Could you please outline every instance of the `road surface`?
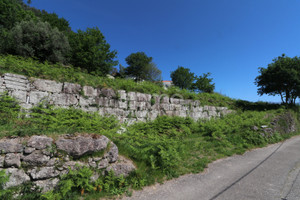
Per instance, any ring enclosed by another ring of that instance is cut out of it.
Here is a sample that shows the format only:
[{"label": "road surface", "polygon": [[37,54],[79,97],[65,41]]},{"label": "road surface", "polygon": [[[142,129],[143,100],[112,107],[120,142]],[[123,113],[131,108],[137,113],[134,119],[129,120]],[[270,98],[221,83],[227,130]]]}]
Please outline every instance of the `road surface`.
[{"label": "road surface", "polygon": [[204,173],[185,175],[173,180],[168,181],[163,184],[158,184],[147,187],[141,191],[135,191],[132,196],[123,198],[125,200],[300,200],[300,135],[283,142],[271,145],[265,148],[257,149],[247,152],[243,155],[238,155],[216,161],[210,164]]}]

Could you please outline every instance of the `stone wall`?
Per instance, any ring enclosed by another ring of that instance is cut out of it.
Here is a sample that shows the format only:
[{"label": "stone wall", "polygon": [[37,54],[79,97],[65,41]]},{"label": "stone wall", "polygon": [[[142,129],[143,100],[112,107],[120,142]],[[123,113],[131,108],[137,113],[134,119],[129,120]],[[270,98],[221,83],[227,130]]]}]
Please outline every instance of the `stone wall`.
[{"label": "stone wall", "polygon": [[225,107],[205,106],[201,106],[199,101],[188,100],[173,98],[163,95],[160,96],[140,93],[136,92],[127,92],[123,90],[115,91],[111,89],[105,88],[100,89],[71,83],[60,83],[53,81],[26,77],[21,75],[7,73],[0,76],[0,92],[6,91],[18,100],[23,108],[28,109],[42,101],[45,100],[59,107],[68,107],[72,106],[87,111],[97,112],[101,115],[116,115],[121,122],[128,122],[152,120],[161,115],[188,117],[189,116],[195,120],[202,119],[209,119],[212,117],[220,117],[221,115],[225,115],[232,112]]},{"label": "stone wall", "polygon": [[[33,136],[29,138],[6,138],[0,140],[0,170],[5,169],[5,172],[10,175],[9,180],[3,188],[7,188],[20,185],[26,182],[32,181],[34,185],[41,187],[43,192],[54,189],[59,184],[59,177],[68,173],[69,169],[73,170],[81,166],[85,166],[88,167],[94,171],[91,181],[95,181],[102,174],[98,174],[99,170],[104,174],[111,170],[118,176],[122,174],[126,177],[132,171],[136,169],[134,165],[130,160],[118,155],[118,147],[106,137],[98,135],[79,135],[75,136],[63,135],[55,140],[49,137],[43,136]],[[88,159],[80,159],[84,156],[88,156]]]}]

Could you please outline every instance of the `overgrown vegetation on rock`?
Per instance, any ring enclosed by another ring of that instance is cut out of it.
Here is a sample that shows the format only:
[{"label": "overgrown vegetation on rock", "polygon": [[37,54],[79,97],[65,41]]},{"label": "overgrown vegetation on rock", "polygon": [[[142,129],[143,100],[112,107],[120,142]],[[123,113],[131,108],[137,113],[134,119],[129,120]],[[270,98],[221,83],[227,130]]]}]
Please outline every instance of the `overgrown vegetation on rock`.
[{"label": "overgrown vegetation on rock", "polygon": [[[211,162],[219,158],[236,154],[241,154],[249,149],[280,141],[297,133],[299,113],[292,110],[281,109],[265,111],[238,111],[220,119],[202,120],[196,122],[188,118],[162,116],[150,122],[140,122],[126,127],[122,134],[116,133],[120,126],[113,118],[101,117],[97,114],[91,114],[71,108],[67,109],[56,109],[41,106],[32,109],[31,115],[36,117],[25,119],[19,111],[0,126],[1,136],[13,136],[39,134],[52,136],[58,139],[58,135],[67,133],[72,134],[78,132],[105,135],[115,143],[118,147],[120,154],[133,160],[138,169],[124,179],[115,177],[111,174],[94,183],[87,181],[91,178],[89,168],[80,168],[69,175],[62,177],[62,182],[58,190],[50,191],[37,198],[52,199],[69,198],[76,199],[82,195],[86,198],[98,198],[104,195],[129,194],[131,189],[138,189],[156,182],[188,173],[196,173],[201,171]],[[3,109],[16,106],[15,102],[11,97],[5,96],[8,100],[0,102],[0,107]],[[5,183],[6,178],[3,174],[2,178]],[[29,194],[27,189],[23,195]]]}]

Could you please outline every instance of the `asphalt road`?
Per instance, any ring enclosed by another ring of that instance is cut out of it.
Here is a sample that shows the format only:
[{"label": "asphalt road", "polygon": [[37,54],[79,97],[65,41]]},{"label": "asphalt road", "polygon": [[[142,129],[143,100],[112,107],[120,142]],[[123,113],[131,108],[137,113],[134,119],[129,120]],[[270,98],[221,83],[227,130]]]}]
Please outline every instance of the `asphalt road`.
[{"label": "asphalt road", "polygon": [[300,200],[300,136],[296,136],[282,143],[271,145],[267,147],[250,151],[240,156],[234,156],[216,161],[208,166],[204,173],[186,175],[166,182],[162,185],[158,184],[148,187],[141,191],[137,191],[133,193],[132,197],[126,197],[125,200]]}]

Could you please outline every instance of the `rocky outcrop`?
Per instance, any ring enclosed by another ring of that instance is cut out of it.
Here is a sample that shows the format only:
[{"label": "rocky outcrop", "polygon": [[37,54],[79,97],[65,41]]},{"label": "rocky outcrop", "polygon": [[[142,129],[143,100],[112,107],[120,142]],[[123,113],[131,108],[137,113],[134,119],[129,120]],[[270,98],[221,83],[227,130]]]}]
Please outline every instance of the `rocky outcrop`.
[{"label": "rocky outcrop", "polygon": [[[121,157],[119,159],[118,151],[118,147],[105,136],[97,135],[63,135],[55,140],[49,137],[43,136],[32,136],[29,138],[6,138],[0,140],[0,152],[3,152],[0,156],[0,170],[5,169],[6,173],[10,175],[9,181],[5,184],[5,188],[7,188],[20,185],[26,182],[30,181],[42,188],[44,192],[52,189],[59,184],[59,177],[67,173],[70,169],[74,170],[81,166],[89,167],[95,171],[94,177],[99,176],[98,171],[102,170],[104,174],[112,169],[118,176],[122,174],[126,177],[132,171],[136,169],[132,162]],[[81,160],[83,155],[86,159]]]},{"label": "rocky outcrop", "polygon": [[213,117],[220,117],[221,115],[225,115],[232,112],[225,107],[205,106],[201,106],[199,101],[195,101],[187,99],[177,98],[181,95],[173,95],[171,98],[164,94],[162,95],[153,95],[136,92],[127,92],[123,90],[114,91],[114,90],[107,88],[94,88],[90,86],[83,86],[71,83],[59,83],[55,81],[32,78],[28,78],[25,76],[17,75],[9,73],[5,73],[0,78],[0,92],[6,91],[17,99],[23,108],[28,109],[44,100],[59,107],[67,107],[72,106],[79,109],[90,112],[96,112],[102,115],[114,115],[122,122],[131,123],[137,121],[142,121],[153,120],[158,116],[164,115],[173,116],[190,117],[196,120],[201,119],[209,119]]}]

